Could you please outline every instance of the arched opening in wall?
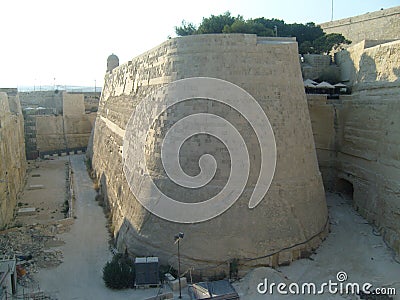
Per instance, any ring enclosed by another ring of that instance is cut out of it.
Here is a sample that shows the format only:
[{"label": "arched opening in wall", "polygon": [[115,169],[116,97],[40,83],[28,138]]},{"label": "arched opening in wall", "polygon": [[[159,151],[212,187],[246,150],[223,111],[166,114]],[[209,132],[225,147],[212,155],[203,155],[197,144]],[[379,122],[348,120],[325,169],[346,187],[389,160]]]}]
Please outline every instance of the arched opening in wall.
[{"label": "arched opening in wall", "polygon": [[340,193],[344,199],[348,200],[349,202],[353,203],[354,189],[353,184],[349,181],[345,179],[341,178],[339,178],[336,183],[336,191]]}]

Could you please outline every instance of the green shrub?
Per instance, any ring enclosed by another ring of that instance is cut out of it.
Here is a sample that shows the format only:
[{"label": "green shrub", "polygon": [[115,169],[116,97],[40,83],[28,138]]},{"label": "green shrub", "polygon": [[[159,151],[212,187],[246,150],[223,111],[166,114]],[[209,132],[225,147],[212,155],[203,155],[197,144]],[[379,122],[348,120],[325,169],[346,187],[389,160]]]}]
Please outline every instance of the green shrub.
[{"label": "green shrub", "polygon": [[134,283],[135,277],[134,263],[127,255],[119,254],[115,254],[111,261],[107,262],[103,269],[103,279],[107,287],[113,289],[122,289],[132,287]]}]

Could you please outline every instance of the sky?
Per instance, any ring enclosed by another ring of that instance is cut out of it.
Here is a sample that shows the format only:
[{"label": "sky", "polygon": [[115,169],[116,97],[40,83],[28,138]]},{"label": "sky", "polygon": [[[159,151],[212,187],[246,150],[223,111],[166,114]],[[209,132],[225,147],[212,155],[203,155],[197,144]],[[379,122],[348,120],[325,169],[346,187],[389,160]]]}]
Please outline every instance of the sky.
[{"label": "sky", "polygon": [[[82,0],[1,0],[0,8],[0,87],[10,87],[56,85],[102,86],[106,67],[106,60],[110,54],[115,53],[123,63],[163,42],[170,36],[175,37],[174,26],[180,26],[182,19],[199,25],[203,17],[220,14],[229,11],[235,16],[239,14],[246,18],[255,18],[259,17],[283,19],[286,23],[326,22],[331,20],[332,0],[305,0],[301,1],[287,0],[274,1],[264,0],[201,0],[197,1],[181,0],[160,1],[156,0],[141,1],[125,0],[102,1]],[[400,5],[400,0],[333,0],[334,20],[392,7]]]}]

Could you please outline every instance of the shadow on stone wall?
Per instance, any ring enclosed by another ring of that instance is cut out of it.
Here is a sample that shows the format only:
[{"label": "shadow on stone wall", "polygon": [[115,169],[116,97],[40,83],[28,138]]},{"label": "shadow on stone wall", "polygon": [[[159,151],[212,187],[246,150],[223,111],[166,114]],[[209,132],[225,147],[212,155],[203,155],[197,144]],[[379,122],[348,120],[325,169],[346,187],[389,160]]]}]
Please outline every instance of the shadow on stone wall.
[{"label": "shadow on stone wall", "polygon": [[[396,60],[396,54],[400,46],[399,42],[394,42],[386,43],[385,41],[363,41],[339,52],[335,54],[335,60],[341,70],[341,81],[352,87],[353,91],[358,91],[370,89],[390,87],[395,87],[398,85],[400,78],[400,69]],[[370,47],[371,42],[375,42],[376,43]]]},{"label": "shadow on stone wall", "polygon": [[360,67],[357,73],[356,80],[356,85],[373,83],[376,82],[377,78],[376,69],[376,65],[375,60],[365,53],[363,53],[360,59],[359,64]]}]

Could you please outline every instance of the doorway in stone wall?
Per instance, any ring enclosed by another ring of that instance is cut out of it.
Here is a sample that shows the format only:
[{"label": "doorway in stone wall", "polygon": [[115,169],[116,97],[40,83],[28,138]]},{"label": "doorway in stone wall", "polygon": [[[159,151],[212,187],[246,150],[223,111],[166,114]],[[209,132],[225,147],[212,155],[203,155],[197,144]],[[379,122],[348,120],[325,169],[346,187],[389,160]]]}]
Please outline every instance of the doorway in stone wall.
[{"label": "doorway in stone wall", "polygon": [[353,204],[354,190],[353,184],[349,181],[345,179],[341,178],[339,178],[336,183],[336,191],[345,199],[350,203]]}]

